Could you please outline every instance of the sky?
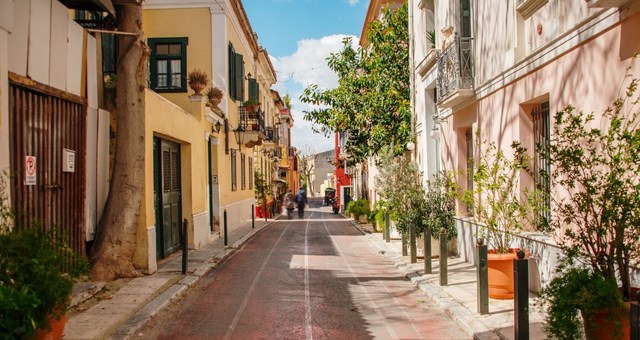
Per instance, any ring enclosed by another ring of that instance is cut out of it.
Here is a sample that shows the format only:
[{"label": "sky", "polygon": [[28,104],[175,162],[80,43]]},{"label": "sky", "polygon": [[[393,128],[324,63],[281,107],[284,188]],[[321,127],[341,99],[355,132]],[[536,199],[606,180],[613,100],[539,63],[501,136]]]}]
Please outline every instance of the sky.
[{"label": "sky", "polygon": [[337,76],[328,68],[326,59],[332,53],[340,52],[343,39],[350,36],[354,44],[358,43],[368,6],[370,0],[243,0],[243,4],[252,28],[258,34],[258,43],[266,49],[276,70],[277,82],[272,88],[282,95],[290,94],[294,124],[292,131],[292,145],[305,154],[313,154],[329,150],[334,148],[334,136],[328,137],[312,132],[312,123],[303,119],[303,111],[313,109],[307,104],[300,102],[299,98],[306,86],[313,83],[322,88],[335,88],[337,84]]}]

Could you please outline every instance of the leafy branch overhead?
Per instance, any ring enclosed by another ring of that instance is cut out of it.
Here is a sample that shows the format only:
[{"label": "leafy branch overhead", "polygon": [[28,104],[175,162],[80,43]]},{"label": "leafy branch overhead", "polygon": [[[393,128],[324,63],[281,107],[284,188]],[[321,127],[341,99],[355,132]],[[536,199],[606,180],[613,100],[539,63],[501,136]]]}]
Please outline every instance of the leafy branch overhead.
[{"label": "leafy branch overhead", "polygon": [[351,38],[344,38],[343,43],[343,50],[328,57],[328,67],[338,75],[338,86],[333,89],[322,89],[313,83],[306,88],[299,99],[303,102],[317,106],[314,110],[304,111],[305,119],[314,123],[314,131],[323,133],[328,136],[337,131],[347,133],[346,151],[351,157],[350,161],[359,162],[372,155],[377,155],[384,146],[394,146],[394,153],[398,155],[402,154],[404,145],[411,140],[411,121],[410,98],[408,13],[406,5],[393,10],[388,8],[384,9],[382,19],[370,23],[366,35],[369,45],[362,48],[355,48]]}]

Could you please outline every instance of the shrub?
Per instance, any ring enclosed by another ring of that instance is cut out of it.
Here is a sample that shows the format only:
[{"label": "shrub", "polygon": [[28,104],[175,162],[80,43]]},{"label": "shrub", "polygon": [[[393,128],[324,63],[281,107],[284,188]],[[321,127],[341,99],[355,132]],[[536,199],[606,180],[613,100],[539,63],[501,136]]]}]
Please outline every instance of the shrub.
[{"label": "shrub", "polygon": [[352,214],[356,217],[358,217],[364,215],[368,216],[370,212],[369,204],[368,200],[364,199],[360,199],[355,201],[351,201],[347,204],[346,213],[348,214]]}]

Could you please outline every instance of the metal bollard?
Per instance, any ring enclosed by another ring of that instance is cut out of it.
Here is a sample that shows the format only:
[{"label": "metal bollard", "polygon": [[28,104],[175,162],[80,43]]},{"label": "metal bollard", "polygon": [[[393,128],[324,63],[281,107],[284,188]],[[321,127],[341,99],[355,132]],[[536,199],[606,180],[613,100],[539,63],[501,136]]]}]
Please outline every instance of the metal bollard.
[{"label": "metal bollard", "polygon": [[432,272],[432,262],[431,255],[432,251],[431,244],[431,231],[429,227],[426,227],[424,233],[423,238],[424,262],[424,266],[425,274],[431,274]]},{"label": "metal bollard", "polygon": [[440,254],[440,286],[448,286],[448,257],[447,236],[445,232],[441,232],[439,236]]},{"label": "metal bollard", "polygon": [[187,271],[188,261],[188,221],[187,219],[183,219],[183,226],[182,231],[183,235],[182,246],[182,274],[185,275]]},{"label": "metal bollard", "polygon": [[255,208],[253,204],[251,206],[251,211],[252,225],[252,229],[256,228],[255,227]]},{"label": "metal bollard", "polygon": [[224,241],[224,245],[226,246],[228,245],[227,228],[227,212],[225,209],[223,215],[224,220],[223,229]]},{"label": "metal bollard", "polygon": [[410,262],[413,263],[417,263],[417,252],[416,235],[415,224],[411,223],[413,224],[410,224]]},{"label": "metal bollard", "polygon": [[384,214],[385,224],[385,240],[388,244],[390,241],[390,218],[388,212]]},{"label": "metal bollard", "polygon": [[528,259],[525,259],[525,253],[521,248],[517,252],[517,259],[514,260],[514,333],[515,339],[520,340],[529,340],[529,317],[528,312],[529,308],[528,295]]},{"label": "metal bollard", "polygon": [[476,242],[476,246],[478,262],[477,268],[477,296],[478,314],[489,314],[489,305],[488,282],[488,271],[487,246],[484,242],[484,238],[478,238]]}]

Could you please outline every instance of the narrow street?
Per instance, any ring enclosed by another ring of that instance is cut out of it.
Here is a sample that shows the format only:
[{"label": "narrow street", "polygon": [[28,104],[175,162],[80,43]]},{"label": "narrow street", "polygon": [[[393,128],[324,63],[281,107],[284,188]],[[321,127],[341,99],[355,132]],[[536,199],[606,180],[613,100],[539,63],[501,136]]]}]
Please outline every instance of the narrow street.
[{"label": "narrow street", "polygon": [[429,302],[424,294],[398,272],[370,241],[347,220],[333,213],[319,201],[312,201],[304,219],[279,220],[252,239],[232,257],[202,280],[180,300],[158,315],[138,334],[139,338],[152,339],[198,338],[227,339],[311,339],[315,338],[354,339],[378,338],[387,339],[466,339],[470,337],[436,306]]}]

